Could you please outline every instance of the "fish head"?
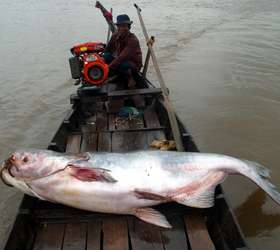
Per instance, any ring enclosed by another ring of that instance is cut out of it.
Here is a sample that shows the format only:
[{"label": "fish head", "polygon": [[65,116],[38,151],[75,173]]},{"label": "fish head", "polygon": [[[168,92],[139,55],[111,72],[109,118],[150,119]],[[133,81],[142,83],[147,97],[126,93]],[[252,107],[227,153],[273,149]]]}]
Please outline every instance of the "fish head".
[{"label": "fish head", "polygon": [[3,163],[2,163],[0,171],[0,176],[4,184],[11,187],[15,187],[27,194],[34,196],[34,195],[31,189],[30,188],[23,180],[17,179],[11,175],[8,169],[7,164],[9,167],[9,163],[6,161]]},{"label": "fish head", "polygon": [[48,176],[60,170],[65,168],[69,162],[69,159],[56,152],[45,150],[19,150],[10,155],[10,157],[2,163],[1,176],[3,181],[13,185],[14,184],[10,183],[12,179],[16,179],[18,181],[28,182],[44,177]]}]

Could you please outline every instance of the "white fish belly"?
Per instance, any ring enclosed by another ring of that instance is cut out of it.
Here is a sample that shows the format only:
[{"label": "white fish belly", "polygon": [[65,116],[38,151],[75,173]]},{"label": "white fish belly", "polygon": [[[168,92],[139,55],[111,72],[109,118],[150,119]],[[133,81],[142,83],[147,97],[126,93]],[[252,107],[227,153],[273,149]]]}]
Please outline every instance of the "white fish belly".
[{"label": "white fish belly", "polygon": [[[33,181],[30,186],[35,193],[47,200],[56,202],[82,209],[93,211],[113,213],[129,213],[135,208],[151,206],[161,203],[161,201],[150,200],[146,199],[139,199],[135,194],[134,190],[147,190],[147,181],[145,185],[137,185],[130,183],[130,184],[123,182],[110,183],[98,182],[86,182],[80,181],[72,177],[62,177],[59,173],[58,175],[45,178],[42,180]],[[152,190],[149,188],[148,190],[152,192],[158,192],[160,189]]]}]

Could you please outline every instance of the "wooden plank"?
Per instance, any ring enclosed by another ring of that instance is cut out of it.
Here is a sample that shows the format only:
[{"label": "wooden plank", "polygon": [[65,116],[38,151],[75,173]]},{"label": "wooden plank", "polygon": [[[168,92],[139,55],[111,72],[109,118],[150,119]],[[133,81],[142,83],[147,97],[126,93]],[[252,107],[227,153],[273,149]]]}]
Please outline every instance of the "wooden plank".
[{"label": "wooden plank", "polygon": [[63,224],[42,224],[39,229],[32,249],[35,250],[43,250],[41,249],[48,250],[61,250],[63,242],[64,233],[65,225]]},{"label": "wooden plank", "polygon": [[86,250],[100,250],[101,242],[101,221],[99,220],[95,220],[97,221],[89,221],[88,224],[87,241],[87,246]]},{"label": "wooden plank", "polygon": [[177,216],[168,217],[168,221],[171,223],[172,227],[171,229],[163,229],[161,230],[163,245],[164,243],[164,249],[167,250],[172,250],[176,249],[177,250],[188,250],[187,238],[186,237],[184,222],[182,217],[177,215]]},{"label": "wooden plank", "polygon": [[[221,237],[223,237],[225,242],[229,245],[229,248],[233,248],[244,247],[245,237],[242,232],[241,228],[240,228],[234,213],[230,207],[229,207],[225,197],[223,188],[219,185],[217,189],[221,192],[218,197],[220,198],[218,200],[216,197],[215,204],[215,215],[216,219],[214,219],[217,224],[218,222],[221,232]],[[259,192],[255,192],[254,194],[247,199],[246,203],[243,204],[245,207],[247,202],[250,203],[252,199],[249,198],[253,198],[257,197],[260,198],[260,194]],[[263,191],[262,194],[262,198],[264,201],[265,197]]]},{"label": "wooden plank", "polygon": [[144,121],[142,116],[141,116],[137,118],[131,118],[133,119],[129,120],[129,128],[132,129],[137,129],[144,128]]},{"label": "wooden plank", "polygon": [[[157,131],[163,132],[164,127],[152,128],[147,128],[143,127],[137,128],[136,126],[136,128],[120,129],[118,129],[118,132],[137,132],[144,131],[142,132],[154,131],[159,130]],[[115,130],[111,130],[99,131],[102,132],[114,132],[117,130],[113,129]]]},{"label": "wooden plank", "polygon": [[120,108],[124,106],[124,101],[123,99],[119,99],[117,100],[110,100],[108,103],[108,109],[109,113],[118,113],[120,109]]},{"label": "wooden plank", "polygon": [[162,140],[166,139],[165,135],[163,131],[164,130],[154,130],[152,131],[147,131],[146,133],[147,141],[147,145],[150,146],[153,141],[156,140]]},{"label": "wooden plank", "polygon": [[[237,248],[232,248],[227,244],[230,243],[225,241],[225,240],[223,236],[223,233],[217,221],[215,221],[215,217],[211,218],[212,221],[210,222],[211,236],[214,240],[216,248],[217,249],[226,249],[224,250],[233,249],[239,249]],[[231,243],[234,245],[235,242],[229,242]]]},{"label": "wooden plank", "polygon": [[98,143],[98,151],[103,152],[111,152],[112,150],[112,138],[111,133],[107,132],[103,133],[104,132],[100,133],[99,132]]},{"label": "wooden plank", "polygon": [[97,127],[96,122],[97,122],[96,119],[97,119],[96,115],[94,115],[86,119],[85,123],[86,124],[82,125],[82,132],[85,133],[91,133],[96,132]]},{"label": "wooden plank", "polygon": [[136,218],[129,218],[128,221],[131,244],[133,250],[164,250],[164,248],[161,235],[161,231],[160,227],[155,226],[144,222]]},{"label": "wooden plank", "polygon": [[108,96],[111,97],[122,97],[136,95],[149,95],[147,94],[154,95],[158,95],[162,93],[162,90],[159,88],[145,88],[141,89],[138,89],[126,90],[112,91],[108,93]]},{"label": "wooden plank", "polygon": [[115,152],[123,152],[137,150],[143,150],[148,148],[146,134],[145,132],[114,132],[112,135],[112,151]]},{"label": "wooden plank", "polygon": [[150,108],[145,109],[144,114],[145,123],[147,128],[149,128],[160,127],[160,123],[158,117],[158,116],[154,109],[150,107]]},{"label": "wooden plank", "polygon": [[103,222],[103,249],[106,250],[128,250],[129,248],[129,243],[127,227],[127,222],[125,217],[118,217],[116,218],[104,219]]},{"label": "wooden plank", "polygon": [[198,210],[197,212],[193,211],[186,216],[184,218],[185,223],[188,235],[189,242],[191,246],[191,249],[196,250],[213,250],[216,248],[215,247],[209,235],[208,230],[206,226],[205,221],[200,212]]},{"label": "wooden plank", "polygon": [[108,118],[106,113],[97,113],[96,118],[96,127],[97,131],[103,131],[108,129]]},{"label": "wooden plank", "polygon": [[127,118],[116,116],[115,121],[116,130],[122,129],[121,130],[129,129],[129,119]]},{"label": "wooden plank", "polygon": [[87,223],[69,223],[66,225],[65,232],[63,246],[62,250],[75,250],[79,249],[84,250],[86,247]]},{"label": "wooden plank", "polygon": [[78,153],[80,152],[81,140],[81,135],[79,134],[75,134],[68,136],[66,148],[66,152],[69,153],[74,153],[72,154]]},{"label": "wooden plank", "polygon": [[108,117],[108,126],[109,130],[114,131],[116,129],[115,122],[115,114],[109,114]]},{"label": "wooden plank", "polygon": [[135,107],[140,109],[144,109],[146,105],[145,102],[145,96],[139,95],[135,95],[131,97],[133,100]]},{"label": "wooden plank", "polygon": [[81,146],[81,152],[89,152],[96,151],[97,149],[97,135],[98,137],[97,133],[85,133],[84,135],[83,133],[83,138]]}]

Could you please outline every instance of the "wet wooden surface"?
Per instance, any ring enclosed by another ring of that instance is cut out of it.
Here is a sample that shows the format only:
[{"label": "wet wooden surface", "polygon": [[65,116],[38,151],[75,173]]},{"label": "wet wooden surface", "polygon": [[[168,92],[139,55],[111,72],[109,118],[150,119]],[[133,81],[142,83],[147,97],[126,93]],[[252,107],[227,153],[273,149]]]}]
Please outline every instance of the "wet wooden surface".
[{"label": "wet wooden surface", "polygon": [[131,240],[132,249],[139,250],[144,249],[151,250],[153,249],[164,250],[164,246],[162,240],[161,232],[161,228],[158,227],[144,222],[134,218],[129,219],[129,229]]},{"label": "wet wooden surface", "polygon": [[167,218],[169,219],[167,220],[172,221],[172,229],[166,230],[162,229],[162,240],[164,245],[164,249],[167,250],[174,250],[174,249],[178,250],[189,249],[187,242],[187,237],[186,235],[184,222],[182,216],[171,216]]},{"label": "wet wooden surface", "polygon": [[[144,222],[132,216],[126,215],[113,215],[88,212],[53,204],[53,208],[44,209],[46,202],[41,202],[43,208],[36,210],[38,218],[42,221],[34,242],[33,249],[64,249],[72,250],[77,249],[97,250],[101,249],[108,250],[148,250],[156,249],[160,250],[201,249],[209,250],[215,249],[209,235],[203,217],[199,214],[188,213],[186,208],[176,210],[176,205],[173,205],[173,209],[166,209],[164,213],[173,227],[172,229],[164,229]],[[148,149],[151,142],[155,139],[165,139],[164,129],[159,129],[161,125],[155,110],[151,107],[148,107],[140,118],[136,119],[125,119],[118,117],[118,113],[98,113],[87,119],[86,124],[82,125],[81,133],[72,134],[68,138],[66,150],[70,153],[76,153],[88,151],[113,152],[119,152]],[[128,130],[133,128],[133,132]]]},{"label": "wet wooden surface", "polygon": [[63,246],[62,250],[69,250],[86,249],[86,245],[87,225],[86,223],[67,223],[65,229],[64,233]]},{"label": "wet wooden surface", "polygon": [[127,226],[127,222],[125,217],[118,217],[116,218],[107,218],[103,220],[103,249],[106,250],[128,250],[129,248],[128,230]]},{"label": "wet wooden surface", "polygon": [[186,227],[188,234],[189,241],[192,249],[203,250],[214,250],[215,248],[210,238],[204,219],[200,212],[196,211],[190,211],[186,216],[185,214],[184,219]]},{"label": "wet wooden surface", "polygon": [[101,231],[102,227],[101,220],[93,220],[88,222],[87,233],[87,250],[99,250],[101,245],[101,236],[102,232]]},{"label": "wet wooden surface", "polygon": [[57,250],[61,250],[63,241],[64,234],[65,224],[41,224],[39,230],[38,230],[36,239],[35,243],[33,247],[34,250],[48,249]]}]

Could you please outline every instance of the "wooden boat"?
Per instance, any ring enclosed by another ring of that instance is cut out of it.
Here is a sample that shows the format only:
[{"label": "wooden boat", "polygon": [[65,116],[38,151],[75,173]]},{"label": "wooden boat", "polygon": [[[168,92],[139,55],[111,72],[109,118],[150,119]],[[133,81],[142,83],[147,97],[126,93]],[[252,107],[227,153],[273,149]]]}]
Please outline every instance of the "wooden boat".
[{"label": "wooden boat", "polygon": [[[127,215],[104,214],[85,211],[43,201],[25,195],[23,199],[11,232],[5,244],[5,249],[18,249],[22,250],[37,249],[85,249],[89,250],[98,249],[111,250],[140,249],[204,249],[248,249],[232,210],[228,205],[220,185],[216,190],[215,207],[208,209],[195,209],[172,203],[161,205],[156,208],[166,215],[173,228],[167,230],[141,221],[135,217]],[[172,139],[172,134],[166,110],[163,104],[161,89],[156,88],[140,73],[135,76],[137,83],[137,89],[127,90],[123,88],[121,80],[104,85],[101,89],[89,88],[80,89],[70,97],[72,108],[66,116],[54,136],[48,148],[56,151],[74,153],[86,151],[100,151],[117,152],[148,149],[151,142],[155,139]],[[136,119],[124,119],[117,116],[121,106],[132,106],[143,112],[143,117]],[[191,136],[178,118],[181,135],[185,150],[197,152],[198,150]]]}]

